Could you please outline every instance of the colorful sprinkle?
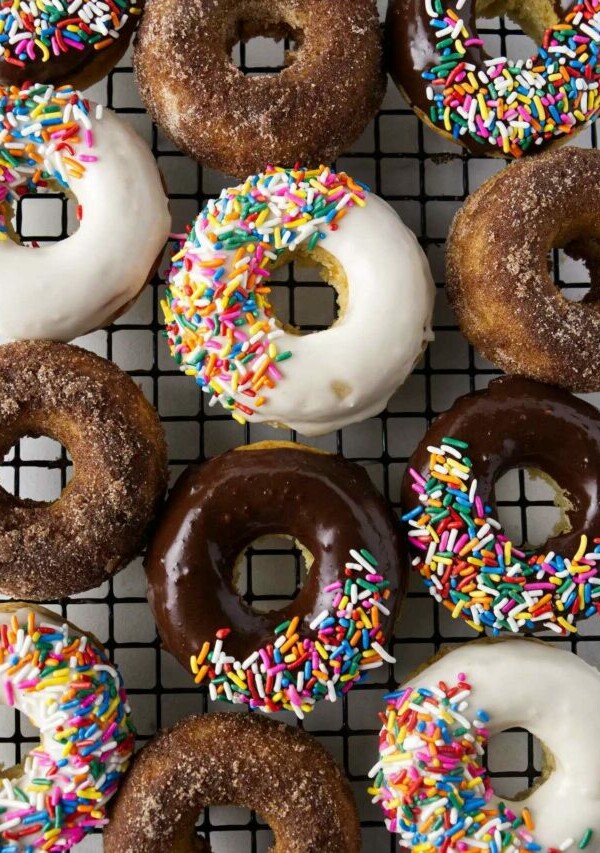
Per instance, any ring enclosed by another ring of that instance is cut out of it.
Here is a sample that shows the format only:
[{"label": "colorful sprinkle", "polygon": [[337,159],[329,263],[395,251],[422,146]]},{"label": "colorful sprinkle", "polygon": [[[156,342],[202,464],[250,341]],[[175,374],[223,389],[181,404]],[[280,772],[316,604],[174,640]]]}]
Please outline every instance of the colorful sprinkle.
[{"label": "colorful sprinkle", "polygon": [[[527,807],[518,812],[504,802],[496,800],[488,770],[483,761],[490,734],[488,726],[489,715],[483,711],[469,712],[469,704],[472,688],[463,673],[455,685],[443,683],[426,688],[402,688],[386,697],[387,706],[379,741],[379,760],[368,776],[375,780],[369,792],[384,811],[388,830],[399,835],[400,848],[427,853],[474,850],[492,853],[541,851],[542,847],[534,842],[535,822]],[[592,833],[589,829],[584,835],[579,846],[589,843]],[[554,849],[566,850],[569,845],[564,844]]]},{"label": "colorful sprinkle", "polygon": [[389,616],[390,612],[384,603],[389,597],[389,582],[377,573],[377,561],[367,550],[351,551],[343,573],[344,580],[335,582],[325,589],[332,602],[309,623],[296,617],[283,622],[275,628],[273,642],[255,650],[243,663],[228,655],[220,631],[213,645],[206,642],[196,657],[192,656],[190,663],[196,684],[208,683],[211,699],[246,704],[251,708],[269,712],[292,709],[300,719],[313,709],[316,702],[323,699],[333,702],[366,677],[367,671],[395,661],[384,648],[386,641],[380,626],[380,615]]},{"label": "colorful sprinkle", "polygon": [[582,536],[577,552],[569,558],[553,552],[542,554],[517,549],[503,532],[501,526],[479,496],[466,443],[444,437],[440,447],[430,447],[429,477],[427,481],[412,469],[413,489],[419,496],[419,505],[402,517],[408,523],[410,544],[421,553],[412,562],[425,580],[432,596],[449,610],[455,618],[460,617],[480,633],[489,627],[495,636],[503,630],[515,633],[546,629],[563,636],[576,632],[575,621],[600,612],[600,578],[596,567],[600,558],[600,539],[594,539],[593,548],[588,550],[587,537]]},{"label": "colorful sprinkle", "polygon": [[26,67],[29,63],[46,62],[74,51],[81,52],[89,49],[102,50],[114,43],[132,15],[137,16],[141,14],[141,0],[0,0],[0,58],[18,67]]},{"label": "colorful sprinkle", "polygon": [[86,171],[86,165],[97,160],[89,151],[93,146],[92,124],[90,118],[90,104],[81,94],[69,86],[59,87],[32,84],[26,88],[0,87],[0,239],[6,239],[11,217],[11,205],[23,195],[68,188],[70,179],[80,179]]},{"label": "colorful sprinkle", "polygon": [[573,3],[559,24],[547,30],[537,56],[525,60],[513,61],[505,57],[484,60],[481,66],[468,61],[469,48],[481,48],[483,43],[460,16],[466,0],[426,0],[425,9],[437,42],[439,57],[436,65],[428,67],[421,75],[427,82],[427,97],[431,104],[429,119],[457,139],[469,136],[475,143],[493,146],[507,156],[519,157],[533,146],[538,146],[549,140],[570,134],[593,119],[600,108],[598,89],[600,80],[600,0],[587,0]]},{"label": "colorful sprinkle", "polygon": [[301,247],[311,250],[333,230],[348,209],[365,204],[366,188],[346,175],[322,166],[315,170],[268,168],[239,186],[223,190],[218,200],[211,200],[182,239],[172,261],[166,298],[162,303],[171,353],[182,371],[195,378],[202,391],[210,395],[212,404],[218,401],[242,424],[251,417],[284,375],[278,366],[292,355],[289,351],[278,352],[277,341],[284,333],[274,314],[270,303],[268,282],[275,264]]},{"label": "colorful sprinkle", "polygon": [[106,804],[115,793],[134,749],[135,732],[130,719],[130,710],[120,676],[103,652],[87,638],[73,633],[70,626],[41,621],[39,614],[32,609],[20,623],[14,614],[9,624],[0,624],[0,678],[7,704],[16,705],[41,731],[41,741],[24,760],[20,778],[2,778],[0,788],[0,847],[4,853],[18,851],[59,853],[70,849],[94,829],[107,823]]}]

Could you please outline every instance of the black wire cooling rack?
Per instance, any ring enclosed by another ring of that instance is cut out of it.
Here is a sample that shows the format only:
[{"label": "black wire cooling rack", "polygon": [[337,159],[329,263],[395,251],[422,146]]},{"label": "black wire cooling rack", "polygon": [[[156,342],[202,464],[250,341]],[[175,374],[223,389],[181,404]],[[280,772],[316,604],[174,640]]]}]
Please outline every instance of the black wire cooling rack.
[{"label": "black wire cooling rack", "polygon": [[[504,167],[504,162],[472,158],[424,127],[404,104],[391,81],[383,108],[353,149],[336,164],[363,180],[391,203],[418,235],[430,259],[438,285],[435,341],[412,376],[379,417],[309,443],[341,453],[363,465],[397,511],[401,478],[407,459],[432,418],[461,394],[483,387],[497,371],[477,355],[461,336],[443,294],[443,244],[451,218],[468,194],[490,175]],[[242,443],[268,438],[295,440],[297,436],[263,426],[239,426],[218,408],[209,410],[192,380],[175,370],[161,332],[159,301],[164,285],[160,274],[131,311],[108,330],[91,335],[79,342],[126,368],[159,411],[168,437],[173,479],[187,466]],[[387,666],[335,705],[322,702],[302,725],[325,744],[342,764],[356,794],[361,813],[364,848],[383,853],[397,847],[366,795],[368,768],[376,761],[378,720],[384,694],[445,644],[462,643],[472,638],[471,630],[453,620],[433,602],[415,577],[392,639],[397,666]],[[122,669],[136,717],[140,744],[149,739],[157,729],[190,714],[216,710],[205,693],[197,690],[188,676],[160,647],[146,599],[142,564],[139,560],[96,591],[52,604],[54,608],[100,638]],[[216,195],[228,179],[187,160],[152,125],[138,100],[129,54],[118,69],[88,94],[128,119],[151,145],[169,189],[176,230],[181,230],[208,197]],[[240,588],[248,605],[260,608],[282,606],[295,596],[302,581],[303,560],[296,548],[281,541],[260,543],[248,553]],[[0,468],[0,483],[17,494],[48,500],[56,498],[71,476],[71,462],[65,450],[48,439],[22,439]],[[291,266],[281,273],[274,298],[280,318],[310,332],[329,325],[335,313],[333,291],[304,269]],[[500,491],[501,518],[515,538],[542,540],[556,519],[552,497],[521,470],[503,480]],[[209,839],[215,853],[264,853],[270,845],[270,831],[256,814],[212,807],[199,817],[198,832]],[[540,774],[540,753],[531,735],[513,731],[495,737],[489,756],[491,773],[506,796],[530,786]],[[21,201],[16,214],[17,231],[28,241],[60,240],[75,226],[68,202],[47,197]],[[36,740],[36,733],[14,712],[2,707],[0,711],[0,757],[7,765],[18,761]],[[247,73],[276,72],[284,50],[259,40],[237,49],[234,56]],[[532,45],[510,22],[494,21],[481,30],[492,51],[524,56]],[[592,663],[600,664],[600,626],[592,619],[574,639],[563,640],[552,635],[549,641],[565,644]],[[588,287],[582,268],[557,251],[553,259],[555,277],[574,299]],[[598,147],[593,127],[578,137],[577,145]],[[82,845],[82,851],[101,851],[101,839],[98,835]],[[281,713],[279,717],[296,726],[294,715]]]}]

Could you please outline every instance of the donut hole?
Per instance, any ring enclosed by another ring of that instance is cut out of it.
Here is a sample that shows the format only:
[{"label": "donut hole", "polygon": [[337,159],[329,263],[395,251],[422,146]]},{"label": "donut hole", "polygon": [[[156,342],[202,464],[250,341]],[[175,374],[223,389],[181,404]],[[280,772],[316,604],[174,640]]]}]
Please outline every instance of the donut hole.
[{"label": "donut hole", "polygon": [[258,538],[252,542],[239,557],[234,574],[234,587],[243,602],[253,611],[262,613],[286,609],[299,594],[305,582],[314,559],[309,549],[288,534],[278,534]]},{"label": "donut hole", "polygon": [[[524,59],[537,52],[536,46],[542,43],[546,29],[558,23],[554,0],[476,0],[476,10],[478,31],[486,43],[486,49],[490,55],[508,55],[512,58],[509,53],[501,48],[511,46],[498,44],[498,37],[488,46],[486,36],[490,35],[489,28],[489,19],[505,16],[514,24],[522,29],[528,37],[528,45],[526,50],[514,58]],[[520,39],[519,50],[525,46]],[[486,24],[488,29],[486,33]]]},{"label": "donut hole", "polygon": [[[227,851],[243,849],[250,849],[251,840],[250,831],[255,832],[258,843],[257,850],[266,853],[273,850],[275,838],[267,823],[260,815],[242,807],[241,806],[211,806],[205,810],[197,824],[197,830],[199,834],[199,853],[219,853],[219,851]],[[210,827],[210,834],[212,846],[204,836],[204,828],[209,823]]]},{"label": "donut hole", "polygon": [[284,255],[280,260],[272,280],[273,287],[270,297],[278,322],[287,332],[297,335],[307,335],[323,331],[334,326],[343,315],[347,305],[348,284],[345,272],[339,263],[329,252],[317,247],[310,253],[302,248],[289,255]]},{"label": "donut hole", "polygon": [[73,474],[73,463],[67,449],[59,442],[47,436],[37,437],[25,435],[16,442],[5,456],[0,469],[0,486],[7,492],[17,497],[40,505],[53,503],[59,498]]},{"label": "donut hole", "polygon": [[533,468],[516,467],[506,472],[496,481],[495,492],[498,520],[502,525],[507,535],[515,544],[528,549],[535,549],[552,537],[567,533],[571,528],[569,514],[573,509],[573,505],[568,494],[562,489],[554,479],[544,472]]},{"label": "donut hole", "polygon": [[51,191],[25,195],[14,205],[10,209],[10,220],[7,224],[9,237],[18,243],[35,248],[64,240],[76,232],[79,226],[77,200],[71,193],[58,191],[54,186]]},{"label": "donut hole", "polygon": [[511,728],[498,733],[491,737],[488,743],[485,762],[491,779],[494,791],[498,797],[519,801],[529,796],[552,772],[552,758],[540,740],[527,730],[519,728]]},{"label": "donut hole", "polygon": [[549,272],[561,294],[567,301],[590,303],[600,301],[600,241],[592,239],[578,239],[570,242],[563,248],[553,248],[549,254],[548,260]]},{"label": "donut hole", "polygon": [[294,62],[303,41],[302,29],[283,20],[276,20],[277,13],[274,9],[275,18],[271,20],[242,18],[237,22],[235,36],[229,48],[232,62],[245,75],[277,74]]}]

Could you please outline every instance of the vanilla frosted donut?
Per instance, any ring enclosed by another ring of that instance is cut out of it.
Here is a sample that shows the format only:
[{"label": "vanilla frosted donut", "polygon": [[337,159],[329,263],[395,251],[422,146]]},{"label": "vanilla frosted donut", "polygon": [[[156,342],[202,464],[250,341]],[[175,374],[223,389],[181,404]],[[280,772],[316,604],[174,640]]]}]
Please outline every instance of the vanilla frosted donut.
[{"label": "vanilla frosted donut", "polygon": [[[149,149],[131,127],[69,87],[34,85],[27,89],[0,88],[0,237],[0,333],[7,339],[52,339],[66,342],[109,323],[135,299],[151,275],[170,230],[170,215],[159,172]],[[59,190],[75,195],[78,203],[79,229],[63,241],[36,249],[18,244],[10,224],[12,202],[27,193]]]},{"label": "vanilla frosted donut", "polygon": [[0,787],[0,848],[5,853],[69,850],[95,828],[106,825],[106,804],[115,793],[128,766],[135,740],[127,698],[118,672],[110,663],[102,647],[48,610],[19,603],[0,606],[0,704],[11,706],[26,714],[34,726],[40,730],[40,744],[29,753],[20,766],[3,771]]},{"label": "vanilla frosted donut", "polygon": [[[388,829],[399,834],[401,848],[426,853],[464,851],[504,851],[577,850],[600,851],[600,674],[574,655],[538,641],[513,639],[501,641],[480,641],[457,648],[437,659],[390,696],[380,739],[380,759],[369,775],[376,778],[371,793],[384,810]],[[527,729],[544,744],[546,761],[541,783],[517,803],[497,798],[484,761],[484,748],[490,737],[516,725]]]},{"label": "vanilla frosted donut", "polygon": [[[389,205],[345,174],[322,167],[308,172],[271,168],[248,179],[245,184],[224,190],[217,201],[210,201],[185,237],[173,261],[164,308],[171,351],[182,370],[195,377],[202,390],[230,410],[237,421],[290,427],[306,435],[319,435],[380,413],[396,389],[406,380],[432,336],[431,323],[435,290],[427,260],[416,239]],[[311,257],[325,269],[328,282],[338,291],[339,317],[330,329],[303,337],[278,322],[269,301],[268,282],[274,268],[292,258]]]}]

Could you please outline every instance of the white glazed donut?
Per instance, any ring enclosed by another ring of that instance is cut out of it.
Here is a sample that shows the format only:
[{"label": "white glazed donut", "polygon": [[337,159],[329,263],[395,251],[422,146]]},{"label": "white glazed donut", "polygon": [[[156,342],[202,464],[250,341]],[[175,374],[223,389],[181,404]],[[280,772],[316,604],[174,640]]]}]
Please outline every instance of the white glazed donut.
[{"label": "white glazed donut", "polygon": [[[4,203],[0,225],[0,315],[0,335],[7,339],[48,339],[66,342],[109,323],[136,298],[150,276],[170,232],[170,214],[160,175],[149,148],[130,126],[112,114],[87,101],[70,87],[32,86],[26,90],[0,88],[0,202]],[[60,242],[34,249],[10,238],[10,203],[23,194],[46,189],[62,189],[76,196],[80,217],[79,230]]]},{"label": "white glazed donut", "polygon": [[[194,376],[203,390],[231,411],[236,420],[290,427],[306,435],[322,434],[377,414],[407,377],[432,337],[431,324],[435,290],[427,260],[417,241],[388,204],[343,173],[322,167],[308,172],[270,168],[237,187],[225,189],[217,201],[211,201],[201,213],[174,258],[164,307],[171,351],[182,370]],[[303,257],[310,253],[327,268],[330,282],[337,288],[340,316],[330,329],[303,337],[280,326],[268,301],[268,281],[274,267],[295,253]]]},{"label": "white glazed donut", "polygon": [[12,603],[0,607],[0,704],[11,706],[26,714],[34,726],[40,730],[40,742],[27,756],[20,766],[3,772],[0,784],[0,848],[5,853],[69,850],[95,828],[106,825],[106,804],[116,791],[127,768],[134,748],[135,736],[130,717],[130,710],[120,676],[97,643],[44,608]]},{"label": "white glazed donut", "polygon": [[[380,760],[369,774],[376,779],[371,792],[385,811],[387,828],[399,834],[401,848],[428,853],[463,851],[501,851],[577,850],[600,851],[600,674],[576,656],[536,640],[511,639],[500,641],[484,640],[457,648],[438,659],[388,698],[386,721],[380,736]],[[503,801],[506,815],[498,817],[501,802],[494,792],[482,757],[488,737],[515,726],[526,728],[543,743],[548,758],[542,783],[520,802]],[[480,782],[471,781],[480,774]]]}]

